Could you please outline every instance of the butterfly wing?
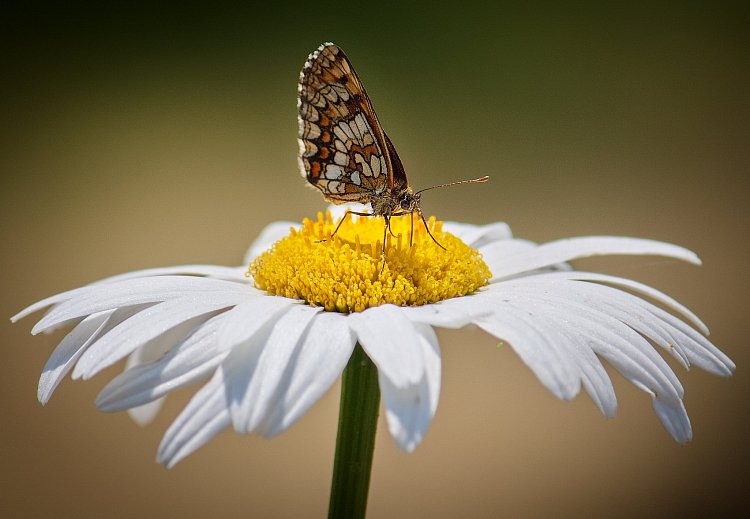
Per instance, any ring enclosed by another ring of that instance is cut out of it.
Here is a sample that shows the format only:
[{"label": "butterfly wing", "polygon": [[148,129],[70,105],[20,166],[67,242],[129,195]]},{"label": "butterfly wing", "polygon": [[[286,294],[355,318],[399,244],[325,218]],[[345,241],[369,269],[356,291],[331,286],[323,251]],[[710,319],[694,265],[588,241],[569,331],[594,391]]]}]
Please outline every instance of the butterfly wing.
[{"label": "butterfly wing", "polygon": [[389,149],[393,147],[382,130],[367,94],[351,63],[340,48],[331,43],[325,43],[309,56],[301,72],[298,91],[299,138],[300,154],[299,158],[301,173],[310,183],[321,191],[326,200],[335,203],[354,202],[367,203],[374,192],[393,188],[394,180]]},{"label": "butterfly wing", "polygon": [[408,189],[408,179],[402,163],[390,138],[383,131],[391,167],[390,171],[391,183],[389,187],[391,189],[396,193],[400,193]]}]

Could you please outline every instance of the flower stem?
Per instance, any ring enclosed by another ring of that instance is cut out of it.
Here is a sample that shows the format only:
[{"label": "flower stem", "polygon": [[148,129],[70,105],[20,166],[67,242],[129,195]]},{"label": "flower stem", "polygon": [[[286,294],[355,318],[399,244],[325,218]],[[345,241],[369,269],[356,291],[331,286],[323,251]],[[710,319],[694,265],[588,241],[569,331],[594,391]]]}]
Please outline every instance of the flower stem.
[{"label": "flower stem", "polygon": [[328,518],[365,518],[379,407],[380,395],[377,369],[358,343],[343,373],[338,428]]}]

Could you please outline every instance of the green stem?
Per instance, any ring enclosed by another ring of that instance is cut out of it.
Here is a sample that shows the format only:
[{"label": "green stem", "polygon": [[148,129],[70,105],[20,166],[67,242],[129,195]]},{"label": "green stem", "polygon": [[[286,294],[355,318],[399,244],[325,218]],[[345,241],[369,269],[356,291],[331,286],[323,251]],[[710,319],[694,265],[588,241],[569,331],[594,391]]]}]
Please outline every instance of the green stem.
[{"label": "green stem", "polygon": [[358,343],[343,373],[337,438],[328,519],[349,518],[356,519],[365,517],[379,408],[380,394],[378,382],[377,369]]}]

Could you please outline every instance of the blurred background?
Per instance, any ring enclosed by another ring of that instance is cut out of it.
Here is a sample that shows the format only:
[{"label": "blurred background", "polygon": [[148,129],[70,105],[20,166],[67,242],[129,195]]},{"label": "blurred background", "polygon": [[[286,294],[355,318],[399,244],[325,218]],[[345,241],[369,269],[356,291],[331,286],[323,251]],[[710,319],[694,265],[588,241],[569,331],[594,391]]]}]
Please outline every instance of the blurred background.
[{"label": "blurred background", "polygon": [[169,472],[153,461],[160,437],[193,392],[174,395],[154,423],[141,429],[124,414],[101,414],[93,407],[96,394],[121,366],[84,383],[65,381],[45,409],[36,402],[36,383],[47,357],[64,334],[31,338],[32,318],[11,326],[6,318],[38,299],[107,276],[139,268],[194,263],[237,265],[249,243],[268,222],[313,216],[325,203],[299,176],[296,163],[296,81],[307,55],[325,40],[339,43],[353,61],[416,187],[490,174],[490,184],[433,191],[424,200],[425,211],[444,219],[478,223],[508,221],[517,236],[537,241],[589,234],[630,235],[674,242],[695,250],[705,262],[701,268],[653,258],[590,260],[576,265],[638,279],[669,293],[698,313],[712,329],[712,340],[735,360],[739,372],[729,380],[674,366],[684,384],[695,436],[691,445],[677,445],[661,427],[646,396],[612,372],[620,404],[617,418],[605,421],[585,395],[567,403],[556,400],[508,348],[473,330],[440,332],[444,361],[441,403],[425,442],[410,456],[398,450],[381,420],[370,497],[370,517],[608,517],[731,516],[747,509],[749,354],[747,346],[748,171],[750,11],[746,2],[577,4],[363,3],[352,1],[260,4],[247,8],[137,5],[127,2],[18,5],[2,1],[0,99],[0,227],[4,239],[0,330],[3,345],[0,401],[5,417],[0,428],[0,515],[10,517],[323,516],[327,506],[338,405],[338,385],[288,433],[270,441],[226,432]]}]

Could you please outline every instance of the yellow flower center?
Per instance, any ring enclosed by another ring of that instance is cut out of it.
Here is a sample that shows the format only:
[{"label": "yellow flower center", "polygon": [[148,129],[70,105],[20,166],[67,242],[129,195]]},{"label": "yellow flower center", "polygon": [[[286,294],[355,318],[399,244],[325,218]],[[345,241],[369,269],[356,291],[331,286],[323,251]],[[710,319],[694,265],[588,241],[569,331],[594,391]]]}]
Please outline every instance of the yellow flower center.
[{"label": "yellow flower center", "polygon": [[455,236],[442,230],[442,223],[431,217],[428,223],[432,235],[446,250],[437,245],[429,236],[424,225],[418,218],[414,218],[412,246],[409,239],[413,223],[409,216],[391,218],[391,230],[386,239],[384,264],[382,259],[383,219],[374,217],[348,218],[331,239],[336,227],[329,213],[319,213],[316,221],[305,219],[300,230],[291,229],[290,234],[277,242],[250,265],[248,273],[254,280],[257,287],[271,294],[300,299],[314,306],[323,306],[326,310],[346,313],[362,311],[367,308],[388,303],[404,306],[422,305],[469,294],[486,285],[491,274],[480,253],[465,244]]}]

